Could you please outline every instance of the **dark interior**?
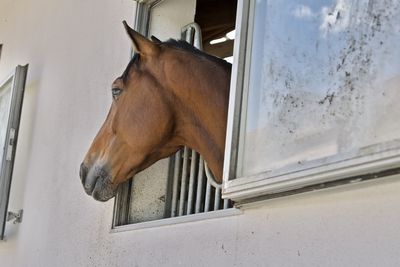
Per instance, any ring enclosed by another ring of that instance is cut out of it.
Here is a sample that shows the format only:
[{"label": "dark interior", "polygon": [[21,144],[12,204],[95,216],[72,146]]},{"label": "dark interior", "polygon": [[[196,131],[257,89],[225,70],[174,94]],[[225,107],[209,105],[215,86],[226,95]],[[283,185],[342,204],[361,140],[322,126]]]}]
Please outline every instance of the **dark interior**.
[{"label": "dark interior", "polygon": [[233,55],[233,40],[228,40],[224,42],[212,45],[211,46],[210,41],[224,36],[235,28],[236,13],[237,5],[237,0],[197,0],[196,7],[195,22],[199,24],[202,30],[203,46],[203,50],[208,53],[223,58],[228,57]]}]

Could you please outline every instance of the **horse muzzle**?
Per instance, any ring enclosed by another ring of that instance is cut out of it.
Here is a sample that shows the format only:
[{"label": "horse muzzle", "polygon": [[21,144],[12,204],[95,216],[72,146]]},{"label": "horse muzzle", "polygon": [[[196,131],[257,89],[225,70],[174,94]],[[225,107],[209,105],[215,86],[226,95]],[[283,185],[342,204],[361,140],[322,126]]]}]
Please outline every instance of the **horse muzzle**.
[{"label": "horse muzzle", "polygon": [[115,196],[117,187],[111,182],[111,177],[108,173],[103,167],[97,166],[93,166],[89,169],[83,162],[80,167],[80,176],[85,192],[96,200],[104,202],[110,199]]}]

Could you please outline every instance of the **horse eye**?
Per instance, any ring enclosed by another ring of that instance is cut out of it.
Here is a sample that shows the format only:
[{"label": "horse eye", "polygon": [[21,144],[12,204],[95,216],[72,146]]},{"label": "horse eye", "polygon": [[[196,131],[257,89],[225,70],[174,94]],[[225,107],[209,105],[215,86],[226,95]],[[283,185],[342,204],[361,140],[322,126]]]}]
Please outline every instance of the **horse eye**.
[{"label": "horse eye", "polygon": [[112,88],[112,97],[115,99],[121,94],[122,90],[123,89],[117,88]]}]

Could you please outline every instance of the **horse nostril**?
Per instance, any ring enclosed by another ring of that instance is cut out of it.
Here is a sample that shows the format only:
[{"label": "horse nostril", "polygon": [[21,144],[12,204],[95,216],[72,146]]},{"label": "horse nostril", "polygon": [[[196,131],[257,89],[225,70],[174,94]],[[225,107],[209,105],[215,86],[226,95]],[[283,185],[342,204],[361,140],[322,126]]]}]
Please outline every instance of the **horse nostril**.
[{"label": "horse nostril", "polygon": [[84,164],[83,162],[80,166],[80,170],[79,173],[82,183],[85,183],[86,177],[87,177],[88,169]]}]

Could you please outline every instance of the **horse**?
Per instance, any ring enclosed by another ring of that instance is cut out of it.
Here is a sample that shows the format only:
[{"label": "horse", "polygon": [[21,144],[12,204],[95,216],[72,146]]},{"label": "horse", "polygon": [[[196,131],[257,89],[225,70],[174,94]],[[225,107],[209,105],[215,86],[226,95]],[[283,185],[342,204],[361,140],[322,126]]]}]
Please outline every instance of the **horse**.
[{"label": "horse", "polygon": [[80,177],[86,193],[99,201],[106,201],[115,196],[119,185],[159,160],[171,156],[184,146],[194,149],[202,155],[219,184],[222,180],[222,170],[223,166],[231,68],[231,64],[222,59],[207,54],[195,48],[184,41],[171,39],[163,42],[154,37],[149,40],[131,28],[123,21],[125,29],[132,42],[133,49],[135,53],[122,75],[113,82],[111,88],[112,104],[104,123],[95,137],[80,167]]}]

